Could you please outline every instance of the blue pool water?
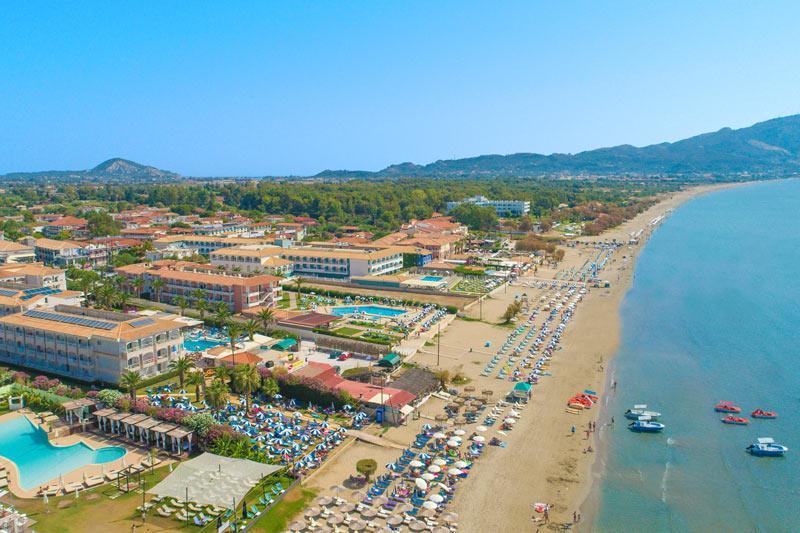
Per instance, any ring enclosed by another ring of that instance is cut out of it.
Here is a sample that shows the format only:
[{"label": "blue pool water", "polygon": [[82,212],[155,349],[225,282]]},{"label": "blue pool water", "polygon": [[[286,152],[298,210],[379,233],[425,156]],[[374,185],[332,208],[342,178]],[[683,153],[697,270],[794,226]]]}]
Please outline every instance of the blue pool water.
[{"label": "blue pool water", "polygon": [[426,276],[422,278],[421,277],[421,281],[430,282],[439,282],[443,280],[444,278],[440,276]]},{"label": "blue pool water", "polygon": [[188,338],[184,340],[184,350],[191,352],[204,351],[211,348],[221,345],[226,343],[220,341],[216,341],[205,338],[201,338],[198,340],[193,340]]},{"label": "blue pool water", "polygon": [[122,447],[106,447],[95,450],[83,443],[66,446],[54,446],[49,443],[46,433],[35,426],[23,415],[6,422],[0,424],[0,455],[15,463],[19,471],[21,487],[25,489],[33,489],[49,481],[56,479],[61,474],[66,474],[85,465],[107,463],[121,458],[126,452]]},{"label": "blue pool water", "polygon": [[[618,389],[611,395],[605,419],[614,414],[615,426],[604,433],[608,452],[599,493],[599,514],[594,524],[594,531],[797,531],[800,520],[798,477],[800,470],[800,371],[797,364],[797,327],[800,322],[800,278],[796,271],[800,260],[800,180],[763,183],[721,191],[693,200],[677,210],[649,240],[636,266],[634,283],[622,306],[622,344],[612,366]],[[641,402],[663,414],[664,434],[657,435],[632,434],[625,429],[624,409]],[[778,420],[752,420],[748,426],[726,426],[712,407],[720,400],[737,402],[746,417],[756,408],[778,411]],[[775,459],[750,457],[744,449],[759,436],[770,437],[791,448],[786,457]]]},{"label": "blue pool water", "polygon": [[355,306],[337,307],[332,309],[332,314],[339,316],[344,316],[357,313],[362,313],[384,317],[394,317],[407,313],[404,310],[386,307],[370,305],[364,305],[362,306]]}]

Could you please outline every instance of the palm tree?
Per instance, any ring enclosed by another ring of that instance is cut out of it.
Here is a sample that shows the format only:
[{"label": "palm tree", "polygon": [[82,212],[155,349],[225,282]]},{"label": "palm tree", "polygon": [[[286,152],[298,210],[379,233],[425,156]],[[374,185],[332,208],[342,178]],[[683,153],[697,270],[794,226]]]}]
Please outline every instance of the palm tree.
[{"label": "palm tree", "polygon": [[122,290],[117,295],[117,302],[120,306],[123,311],[125,311],[129,302],[131,296],[129,292]]},{"label": "palm tree", "polygon": [[144,284],[144,279],[140,277],[137,278],[132,281],[132,285],[133,287],[136,292],[137,298],[141,298],[142,291]]},{"label": "palm tree", "polygon": [[180,311],[180,315],[183,316],[184,313],[189,304],[188,300],[183,296],[178,296],[173,299],[173,303],[179,307]]},{"label": "palm tree", "polygon": [[207,389],[206,392],[206,399],[209,405],[214,408],[222,408],[227,404],[229,392],[228,385],[223,381],[219,379],[215,379]]},{"label": "palm tree", "polygon": [[208,308],[208,304],[206,300],[204,299],[200,299],[195,301],[195,307],[199,312],[201,321],[202,320],[204,320],[204,316],[206,311]]},{"label": "palm tree", "polygon": [[79,285],[81,290],[84,294],[84,302],[86,307],[89,307],[89,301],[90,295],[93,291],[94,285],[94,281],[90,276],[85,276],[80,278]]},{"label": "palm tree", "polygon": [[220,325],[224,325],[227,319],[231,314],[229,308],[225,302],[218,302],[215,307],[215,318]]},{"label": "palm tree", "polygon": [[199,370],[194,372],[189,373],[187,377],[187,384],[195,386],[196,403],[200,401],[200,394],[202,389],[205,389],[205,377],[202,371]]},{"label": "palm tree", "polygon": [[267,397],[272,398],[280,392],[279,385],[276,379],[272,378],[265,378],[261,386],[261,390]]},{"label": "palm tree", "polygon": [[229,367],[222,365],[224,366],[218,366],[213,369],[215,377],[214,380],[220,380],[225,382],[231,377],[231,372]]},{"label": "palm tree", "polygon": [[[154,280],[151,284],[151,290],[156,294],[156,300],[159,304],[161,301],[161,292],[166,282],[159,278]],[[154,295],[151,295],[151,299],[152,297]]]},{"label": "palm tree", "polygon": [[294,281],[295,286],[298,293],[299,294],[301,290],[301,286],[307,281],[303,278],[298,276]]},{"label": "palm tree", "polygon": [[260,384],[260,376],[255,366],[245,364],[234,367],[233,379],[237,389],[241,391],[245,394],[246,412],[249,412],[251,396],[253,391],[257,390]]},{"label": "palm tree", "polygon": [[128,391],[132,403],[136,397],[136,392],[142,381],[143,381],[139,372],[131,370],[127,370],[120,376],[120,385]]},{"label": "palm tree", "polygon": [[185,380],[185,374],[195,366],[194,361],[189,358],[185,356],[181,356],[174,360],[169,363],[169,368],[174,371],[177,371],[179,379],[180,388],[183,389]]},{"label": "palm tree", "polygon": [[238,323],[233,321],[229,321],[226,326],[226,332],[229,339],[230,345],[232,352],[233,365],[235,366],[235,356],[236,342],[242,331],[241,325]]},{"label": "palm tree", "polygon": [[269,333],[271,325],[275,322],[275,315],[273,309],[263,308],[258,313],[258,318],[261,322],[264,328],[266,333]]},{"label": "palm tree", "polygon": [[255,333],[257,333],[259,328],[257,320],[251,319],[244,324],[244,329],[248,336],[250,341],[253,341]]}]

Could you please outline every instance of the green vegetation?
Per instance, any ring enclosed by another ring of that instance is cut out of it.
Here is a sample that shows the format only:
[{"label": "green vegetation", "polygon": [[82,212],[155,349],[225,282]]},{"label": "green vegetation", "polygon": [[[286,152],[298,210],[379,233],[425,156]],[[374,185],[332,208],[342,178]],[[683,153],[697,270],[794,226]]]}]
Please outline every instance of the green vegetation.
[{"label": "green vegetation", "polygon": [[362,330],[356,328],[348,327],[340,327],[333,331],[336,335],[349,337],[356,336],[361,333]]},{"label": "green vegetation", "polygon": [[276,503],[268,512],[264,513],[249,531],[253,531],[261,533],[280,533],[286,530],[289,523],[292,519],[306,508],[316,495],[316,492],[298,485],[286,493],[280,502]]},{"label": "green vegetation", "polygon": [[497,226],[498,220],[494,207],[484,207],[469,203],[465,203],[459,205],[450,211],[450,215],[463,224],[468,226],[472,230],[489,230],[493,229]]}]

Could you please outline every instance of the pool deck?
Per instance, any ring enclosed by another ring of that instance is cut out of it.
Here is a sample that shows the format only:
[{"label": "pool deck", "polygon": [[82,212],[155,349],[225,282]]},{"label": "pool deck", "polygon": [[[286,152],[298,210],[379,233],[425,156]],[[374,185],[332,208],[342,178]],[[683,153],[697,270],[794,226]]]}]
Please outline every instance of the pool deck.
[{"label": "pool deck", "polygon": [[[128,453],[122,458],[102,465],[92,464],[81,467],[63,475],[62,478],[64,486],[75,482],[82,483],[84,474],[88,477],[95,476],[103,476],[104,472],[123,468],[126,465],[137,464],[147,457],[147,452],[139,448],[133,447],[119,440],[107,438],[98,435],[87,433],[78,433],[50,440],[51,444],[58,446],[68,446],[82,441],[91,448],[95,449],[110,446],[115,446],[125,448]],[[38,496],[39,488],[33,489],[24,489],[19,484],[19,473],[16,464],[0,455],[0,466],[5,467],[8,473],[8,490],[17,497],[26,498],[33,498]],[[25,409],[0,415],[0,424],[20,416],[26,416],[30,422],[38,427],[42,425],[37,421],[33,412]],[[42,485],[57,484],[59,481],[57,477]]]}]

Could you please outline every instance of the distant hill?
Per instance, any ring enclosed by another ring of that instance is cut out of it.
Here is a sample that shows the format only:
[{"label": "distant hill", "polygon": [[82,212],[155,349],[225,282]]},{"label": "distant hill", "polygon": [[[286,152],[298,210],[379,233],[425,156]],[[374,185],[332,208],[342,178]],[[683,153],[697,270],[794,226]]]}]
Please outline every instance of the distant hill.
[{"label": "distant hill", "polygon": [[425,165],[406,163],[392,165],[378,172],[368,173],[356,171],[327,171],[320,173],[317,177],[352,177],[355,173],[362,177],[398,177],[402,176],[435,177],[530,176],[567,174],[574,175],[728,175],[745,173],[776,176],[800,173],[800,114],[770,120],[737,130],[726,128],[672,143],[664,143],[642,147],[626,145],[598,149],[572,154],[558,154],[546,155],[531,153],[520,153],[508,155],[485,155],[463,159],[441,160]]},{"label": "distant hill", "polygon": [[95,181],[118,182],[162,182],[182,178],[179,174],[145,165],[121,158],[111,158],[88,170],[70,171],[48,171],[12,173],[0,176],[0,180],[9,181]]}]

